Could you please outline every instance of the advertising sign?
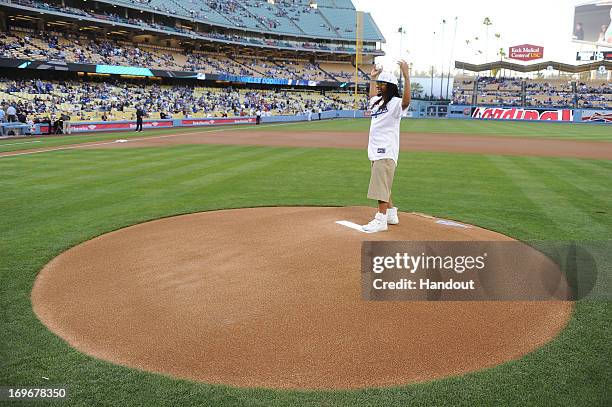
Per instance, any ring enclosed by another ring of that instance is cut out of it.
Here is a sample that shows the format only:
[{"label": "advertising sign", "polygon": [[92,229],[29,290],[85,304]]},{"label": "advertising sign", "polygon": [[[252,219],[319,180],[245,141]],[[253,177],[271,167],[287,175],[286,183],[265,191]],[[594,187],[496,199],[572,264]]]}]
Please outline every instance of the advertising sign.
[{"label": "advertising sign", "polygon": [[545,121],[568,122],[573,121],[573,111],[570,109],[539,109],[517,108],[503,108],[475,107],[472,113],[472,118],[477,119],[491,119],[537,121]]},{"label": "advertising sign", "polygon": [[[100,122],[92,123],[76,123],[71,125],[72,132],[106,131],[121,130],[134,130],[136,127],[136,121],[132,122],[118,122],[98,123]],[[171,120],[165,121],[143,121],[143,128],[148,129],[166,127],[173,127],[173,123]]]},{"label": "advertising sign", "polygon": [[181,119],[181,126],[206,126],[217,125],[240,124],[256,124],[256,118],[249,118],[221,118],[199,119]]},{"label": "advertising sign", "polygon": [[510,59],[518,60],[523,61],[529,61],[538,59],[542,59],[544,56],[544,47],[528,44],[521,45],[510,47],[508,55]]},{"label": "advertising sign", "polygon": [[576,61],[587,61],[591,62],[596,61],[600,61],[604,60],[604,52],[594,51],[578,51],[576,54]]},{"label": "advertising sign", "polygon": [[584,122],[601,123],[612,123],[612,110],[596,111],[592,111],[587,110],[583,111],[581,120]]}]

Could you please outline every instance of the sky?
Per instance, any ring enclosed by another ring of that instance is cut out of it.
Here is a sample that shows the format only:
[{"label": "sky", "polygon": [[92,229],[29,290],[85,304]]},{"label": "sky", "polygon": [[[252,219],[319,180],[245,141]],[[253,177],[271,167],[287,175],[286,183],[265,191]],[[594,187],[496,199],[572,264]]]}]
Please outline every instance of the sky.
[{"label": "sky", "polygon": [[[528,44],[544,46],[544,61],[552,60],[576,64],[576,51],[596,50],[594,46],[572,43],[574,6],[578,4],[585,4],[587,0],[515,0],[504,2],[485,0],[468,0],[463,2],[452,0],[411,1],[407,0],[352,0],[358,10],[370,12],[387,40],[383,47],[387,55],[376,60],[387,70],[393,70],[398,58],[404,58],[413,64],[413,70],[430,70],[433,63],[438,71],[443,67],[445,73],[451,60],[453,36],[455,40],[453,60],[485,64],[487,44],[485,26],[481,23],[488,16],[493,24],[489,28],[488,61],[498,60],[497,50],[502,46],[507,52],[510,46]],[[401,42],[397,31],[401,25],[406,29]],[[502,35],[500,40],[495,39],[494,33]],[[455,17],[457,17],[457,29],[455,37]],[[447,21],[446,25],[441,24],[443,19]],[[468,38],[472,44],[466,46]]]}]

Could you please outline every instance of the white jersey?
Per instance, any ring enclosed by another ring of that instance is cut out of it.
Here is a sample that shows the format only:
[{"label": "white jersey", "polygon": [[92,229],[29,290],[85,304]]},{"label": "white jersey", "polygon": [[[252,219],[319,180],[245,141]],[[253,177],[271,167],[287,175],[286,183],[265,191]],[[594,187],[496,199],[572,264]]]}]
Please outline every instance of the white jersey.
[{"label": "white jersey", "polygon": [[377,106],[373,107],[374,103],[381,98],[377,96],[370,99],[369,106],[371,113],[371,123],[369,135],[368,152],[368,156],[371,161],[386,159],[393,159],[397,165],[399,154],[399,146],[400,124],[402,113],[402,99],[398,97],[393,97],[382,111],[380,108],[385,101],[381,101]]}]

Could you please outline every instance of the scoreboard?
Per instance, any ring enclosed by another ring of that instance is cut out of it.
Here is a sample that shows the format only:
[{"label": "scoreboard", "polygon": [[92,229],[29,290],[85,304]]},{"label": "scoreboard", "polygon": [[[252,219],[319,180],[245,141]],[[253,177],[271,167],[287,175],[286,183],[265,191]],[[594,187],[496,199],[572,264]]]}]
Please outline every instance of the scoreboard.
[{"label": "scoreboard", "polygon": [[576,61],[608,61],[612,60],[612,51],[578,51],[576,54]]}]

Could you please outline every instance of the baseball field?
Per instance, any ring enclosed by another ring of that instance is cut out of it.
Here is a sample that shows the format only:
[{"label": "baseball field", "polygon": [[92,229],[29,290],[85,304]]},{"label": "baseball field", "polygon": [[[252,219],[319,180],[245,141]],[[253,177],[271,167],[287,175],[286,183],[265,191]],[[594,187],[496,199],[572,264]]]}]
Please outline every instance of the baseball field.
[{"label": "baseball field", "polygon": [[[292,124],[264,124],[260,126],[159,130],[131,133],[79,135],[0,140],[0,226],[1,385],[15,387],[68,386],[68,405],[319,406],[565,405],[574,406],[603,406],[611,404],[612,350],[611,341],[612,305],[609,301],[581,300],[575,303],[563,328],[535,348],[506,357],[504,363],[432,380],[411,379],[389,387],[325,389],[276,388],[214,384],[126,367],[78,350],[78,334],[55,331],[33,309],[35,281],[43,268],[66,250],[113,231],[161,218],[225,209],[265,207],[337,207],[373,206],[365,197],[370,170],[366,152],[368,120],[341,120]],[[414,212],[464,222],[520,240],[609,240],[612,236],[612,136],[609,126],[439,120],[406,120],[402,122],[402,150],[394,184],[394,203],[404,213]],[[65,285],[66,297],[81,298],[78,285]],[[434,349],[443,357],[454,342],[443,340]],[[217,222],[205,234],[220,235],[225,223]],[[81,300],[71,306],[87,315],[87,301]],[[216,359],[235,360],[230,347]],[[463,338],[475,344],[474,354],[491,350],[478,348],[478,338]],[[85,331],[100,321],[80,319]],[[611,275],[600,275],[600,284],[610,287]],[[410,304],[402,304],[403,312],[410,325]],[[499,318],[500,332],[513,329]],[[393,352],[412,352],[411,346],[402,346]],[[164,309],[153,309],[146,318],[153,318]],[[97,257],[113,258],[115,253],[100,253]],[[222,242],[231,248],[231,238]],[[274,227],[264,234],[275,235]]]}]

